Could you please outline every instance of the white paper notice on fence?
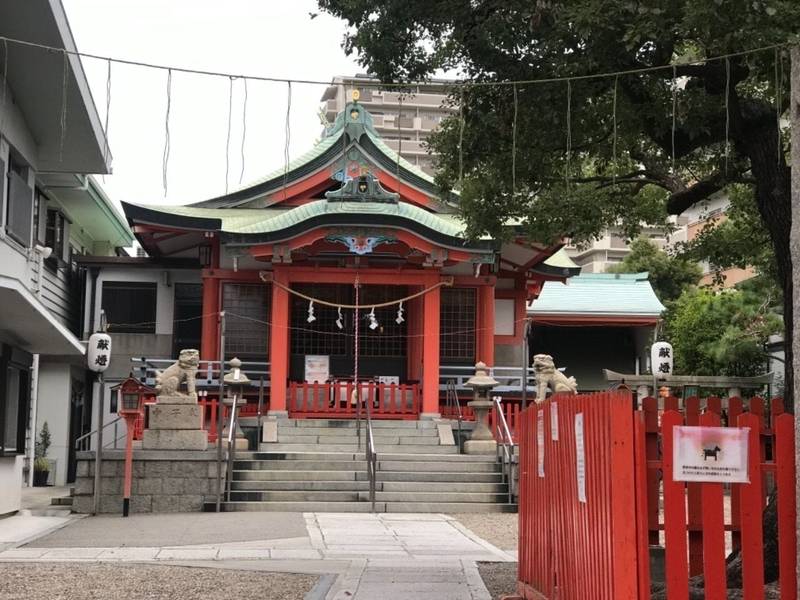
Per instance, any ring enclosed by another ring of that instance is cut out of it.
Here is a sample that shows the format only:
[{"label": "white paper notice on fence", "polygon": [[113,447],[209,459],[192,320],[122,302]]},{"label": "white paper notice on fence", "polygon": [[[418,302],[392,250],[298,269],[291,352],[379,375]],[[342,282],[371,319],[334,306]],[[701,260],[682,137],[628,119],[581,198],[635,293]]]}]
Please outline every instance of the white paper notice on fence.
[{"label": "white paper notice on fence", "polygon": [[576,464],[577,486],[578,500],[583,503],[587,503],[586,490],[586,477],[585,454],[584,431],[584,416],[582,412],[575,415],[575,420],[574,424],[575,428],[576,452]]},{"label": "white paper notice on fence", "polygon": [[558,404],[555,402],[551,402],[550,407],[551,433],[551,437],[552,441],[559,441],[558,413]]},{"label": "white paper notice on fence", "polygon": [[749,428],[704,427],[688,426],[674,426],[673,431],[673,480],[680,481],[730,483],[748,483],[748,444]]},{"label": "white paper notice on fence", "polygon": [[327,382],[330,376],[330,358],[326,355],[305,355],[305,383],[323,383]]},{"label": "white paper notice on fence", "polygon": [[544,436],[544,411],[540,409],[537,415],[537,447],[538,469],[538,477],[542,478],[545,476],[544,465],[544,455],[545,451]]}]

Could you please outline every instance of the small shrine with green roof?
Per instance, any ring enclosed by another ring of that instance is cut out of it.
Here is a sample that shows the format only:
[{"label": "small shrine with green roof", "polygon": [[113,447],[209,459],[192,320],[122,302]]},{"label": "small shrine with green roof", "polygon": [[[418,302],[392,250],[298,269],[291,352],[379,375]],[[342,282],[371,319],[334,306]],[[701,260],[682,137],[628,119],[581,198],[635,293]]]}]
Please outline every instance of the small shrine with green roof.
[{"label": "small shrine with green roof", "polygon": [[[300,416],[326,416],[339,402],[309,400],[307,384],[364,381],[404,387],[406,396],[384,416],[420,417],[440,414],[440,379],[442,368],[521,363],[526,306],[536,298],[545,281],[562,281],[580,271],[561,249],[564,244],[542,245],[511,233],[505,240],[465,238],[456,193],[442,194],[431,177],[404,160],[380,139],[365,108],[353,100],[310,151],[264,177],[226,195],[182,206],[123,203],[124,212],[137,238],[152,260],[194,260],[202,289],[201,360],[218,360],[221,355],[269,364],[268,403],[270,413]],[[220,347],[219,314],[224,311],[227,326],[224,349]]]}]

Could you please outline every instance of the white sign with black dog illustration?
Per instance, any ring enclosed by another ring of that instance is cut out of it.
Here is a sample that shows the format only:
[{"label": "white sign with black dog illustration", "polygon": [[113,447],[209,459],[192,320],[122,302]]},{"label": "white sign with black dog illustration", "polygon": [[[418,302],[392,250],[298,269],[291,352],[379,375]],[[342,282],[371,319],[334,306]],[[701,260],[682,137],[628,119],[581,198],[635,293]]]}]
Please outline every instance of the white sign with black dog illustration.
[{"label": "white sign with black dog illustration", "polygon": [[673,430],[673,480],[680,481],[729,483],[748,483],[748,444],[749,428],[702,427],[688,426],[676,426]]}]

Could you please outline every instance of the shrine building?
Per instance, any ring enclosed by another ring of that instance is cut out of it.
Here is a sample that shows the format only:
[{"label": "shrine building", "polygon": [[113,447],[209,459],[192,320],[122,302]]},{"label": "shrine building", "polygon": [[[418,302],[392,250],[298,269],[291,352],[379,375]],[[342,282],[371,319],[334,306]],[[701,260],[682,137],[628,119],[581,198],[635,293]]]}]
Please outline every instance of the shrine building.
[{"label": "shrine building", "polygon": [[[239,357],[265,390],[264,405],[274,415],[329,416],[332,410],[344,410],[336,402],[310,395],[309,386],[357,380],[402,390],[402,400],[383,403],[373,416],[415,418],[442,414],[444,374],[473,372],[475,363],[521,368],[526,310],[547,281],[563,281],[580,271],[562,250],[563,243],[542,246],[510,231],[506,239],[466,239],[456,193],[442,194],[431,177],[398,156],[376,133],[370,114],[358,102],[350,102],[313,149],[261,179],[223,196],[182,206],[123,203],[125,216],[148,257],[82,260],[93,276],[87,284],[95,322],[103,309],[120,359],[115,362],[120,375],[132,367],[126,356],[173,360],[180,348],[199,347],[202,362]],[[142,339],[141,333],[155,333],[156,343]]]}]

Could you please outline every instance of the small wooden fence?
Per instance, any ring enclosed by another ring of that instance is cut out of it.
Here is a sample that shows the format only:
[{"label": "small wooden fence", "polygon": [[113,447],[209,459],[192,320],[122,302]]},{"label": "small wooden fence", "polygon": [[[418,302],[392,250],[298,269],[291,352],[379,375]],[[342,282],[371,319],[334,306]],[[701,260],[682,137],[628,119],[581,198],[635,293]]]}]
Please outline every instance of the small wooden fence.
[{"label": "small wooden fence", "polygon": [[[764,401],[731,399],[725,408],[719,399],[708,399],[703,412],[698,399],[688,399],[681,413],[676,399],[667,399],[661,411],[653,399],[646,399],[640,411],[635,411],[630,394],[622,391],[574,396],[556,396],[541,405],[533,405],[520,415],[520,518],[519,591],[525,598],[571,600],[590,598],[599,600],[646,599],[651,598],[650,547],[664,538],[666,588],[668,600],[689,600],[689,576],[702,573],[705,580],[705,597],[710,600],[726,599],[726,530],[732,537],[732,545],[741,550],[744,597],[750,600],[764,599],[764,577],[762,517],[769,491],[777,487],[779,585],[782,599],[796,600],[795,475],[793,417],[783,413],[781,401],[773,400],[768,411]],[[749,427],[749,480],[748,484],[685,483],[672,480],[673,426],[685,425]],[[731,517],[726,521],[724,508],[728,495]]]},{"label": "small wooden fence", "polygon": [[[357,404],[352,401],[355,384],[351,381],[342,381],[329,383],[303,383],[293,382],[289,384],[288,408],[291,418],[355,418],[357,411]],[[420,399],[419,386],[415,384],[386,384],[371,382],[359,383],[362,415],[366,409],[365,404],[370,403],[371,418],[382,419],[417,419],[420,411]]]}]

